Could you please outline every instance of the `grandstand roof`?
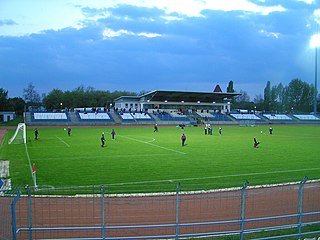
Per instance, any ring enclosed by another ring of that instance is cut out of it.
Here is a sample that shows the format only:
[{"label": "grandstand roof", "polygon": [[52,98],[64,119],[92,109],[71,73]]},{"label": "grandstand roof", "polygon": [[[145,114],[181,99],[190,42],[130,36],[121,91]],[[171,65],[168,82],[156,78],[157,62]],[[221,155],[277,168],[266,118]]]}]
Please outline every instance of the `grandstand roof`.
[{"label": "grandstand roof", "polygon": [[161,101],[182,102],[180,101],[189,102],[206,102],[210,103],[215,102],[221,102],[225,99],[228,99],[232,97],[240,95],[241,94],[233,93],[211,92],[202,92],[170,91],[163,91],[155,90],[148,93],[144,94],[140,96],[146,98],[151,101]]}]

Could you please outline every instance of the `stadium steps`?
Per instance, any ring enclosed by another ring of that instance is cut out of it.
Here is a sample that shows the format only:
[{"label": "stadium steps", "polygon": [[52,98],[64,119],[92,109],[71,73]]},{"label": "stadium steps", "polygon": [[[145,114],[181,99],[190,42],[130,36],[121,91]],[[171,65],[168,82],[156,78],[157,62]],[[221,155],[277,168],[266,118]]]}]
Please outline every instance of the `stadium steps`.
[{"label": "stadium steps", "polygon": [[149,114],[155,121],[157,123],[161,122],[161,119],[159,117],[152,113],[149,113]]},{"label": "stadium steps", "polygon": [[71,125],[79,125],[79,120],[75,112],[69,112],[69,114]]},{"label": "stadium steps", "polygon": [[116,113],[112,112],[110,112],[110,114],[114,120],[115,124],[122,124],[122,120],[120,118]]}]

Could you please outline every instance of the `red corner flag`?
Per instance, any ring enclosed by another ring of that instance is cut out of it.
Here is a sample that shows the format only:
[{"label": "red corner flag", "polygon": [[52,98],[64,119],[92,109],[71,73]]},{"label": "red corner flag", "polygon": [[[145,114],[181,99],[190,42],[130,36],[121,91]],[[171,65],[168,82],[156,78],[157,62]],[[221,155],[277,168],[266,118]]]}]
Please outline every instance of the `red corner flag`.
[{"label": "red corner flag", "polygon": [[33,163],[32,168],[32,173],[36,173],[36,167],[35,163]]}]

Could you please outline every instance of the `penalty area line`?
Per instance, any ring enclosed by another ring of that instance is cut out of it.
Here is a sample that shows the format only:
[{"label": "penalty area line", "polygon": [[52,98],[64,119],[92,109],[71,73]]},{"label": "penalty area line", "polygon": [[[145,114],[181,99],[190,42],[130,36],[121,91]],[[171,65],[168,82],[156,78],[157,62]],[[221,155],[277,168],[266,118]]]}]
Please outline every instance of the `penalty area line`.
[{"label": "penalty area line", "polygon": [[68,147],[70,147],[70,145],[64,141],[64,140],[57,136],[55,137],[58,139]]},{"label": "penalty area line", "polygon": [[145,142],[146,141],[137,140],[139,139],[132,138],[125,136],[121,135],[119,136],[130,140],[131,140],[146,144],[156,147],[169,151],[175,152],[181,154],[187,154],[184,152],[179,151],[172,149],[168,148],[158,145],[154,144],[149,141]]}]

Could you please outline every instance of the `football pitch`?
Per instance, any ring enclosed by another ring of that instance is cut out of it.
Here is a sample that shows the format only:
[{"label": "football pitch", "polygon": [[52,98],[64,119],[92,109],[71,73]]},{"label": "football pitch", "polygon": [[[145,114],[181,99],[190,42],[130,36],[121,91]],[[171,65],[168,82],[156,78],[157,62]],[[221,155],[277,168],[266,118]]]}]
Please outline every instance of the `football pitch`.
[{"label": "football pitch", "polygon": [[[269,135],[269,126],[242,127],[236,126],[223,126],[222,136],[218,132],[219,126],[213,126],[213,135],[205,135],[203,127],[187,127],[183,130],[177,127],[160,126],[158,132],[153,132],[153,126],[133,127],[122,127],[116,126],[116,140],[111,140],[111,134],[112,128],[108,127],[77,128],[73,126],[70,137],[64,127],[54,128],[39,128],[39,139],[34,141],[34,127],[27,127],[27,144],[14,144],[8,145],[8,139],[14,134],[14,130],[8,131],[0,148],[0,159],[10,161],[10,174],[12,185],[23,186],[27,184],[33,186],[31,166],[35,162],[37,169],[37,185],[54,187],[102,185],[119,186],[135,189],[139,185],[150,186],[146,189],[153,191],[159,186],[176,184],[189,185],[192,189],[219,188],[241,186],[246,179],[252,185],[256,185],[300,181],[305,175],[312,179],[318,179],[320,175],[320,126],[273,126],[273,134]],[[253,140],[255,136],[261,143],[258,149],[253,148]],[[186,146],[182,146],[181,141],[182,132],[187,136]],[[105,147],[101,147],[101,135],[103,131],[106,139]]]}]

